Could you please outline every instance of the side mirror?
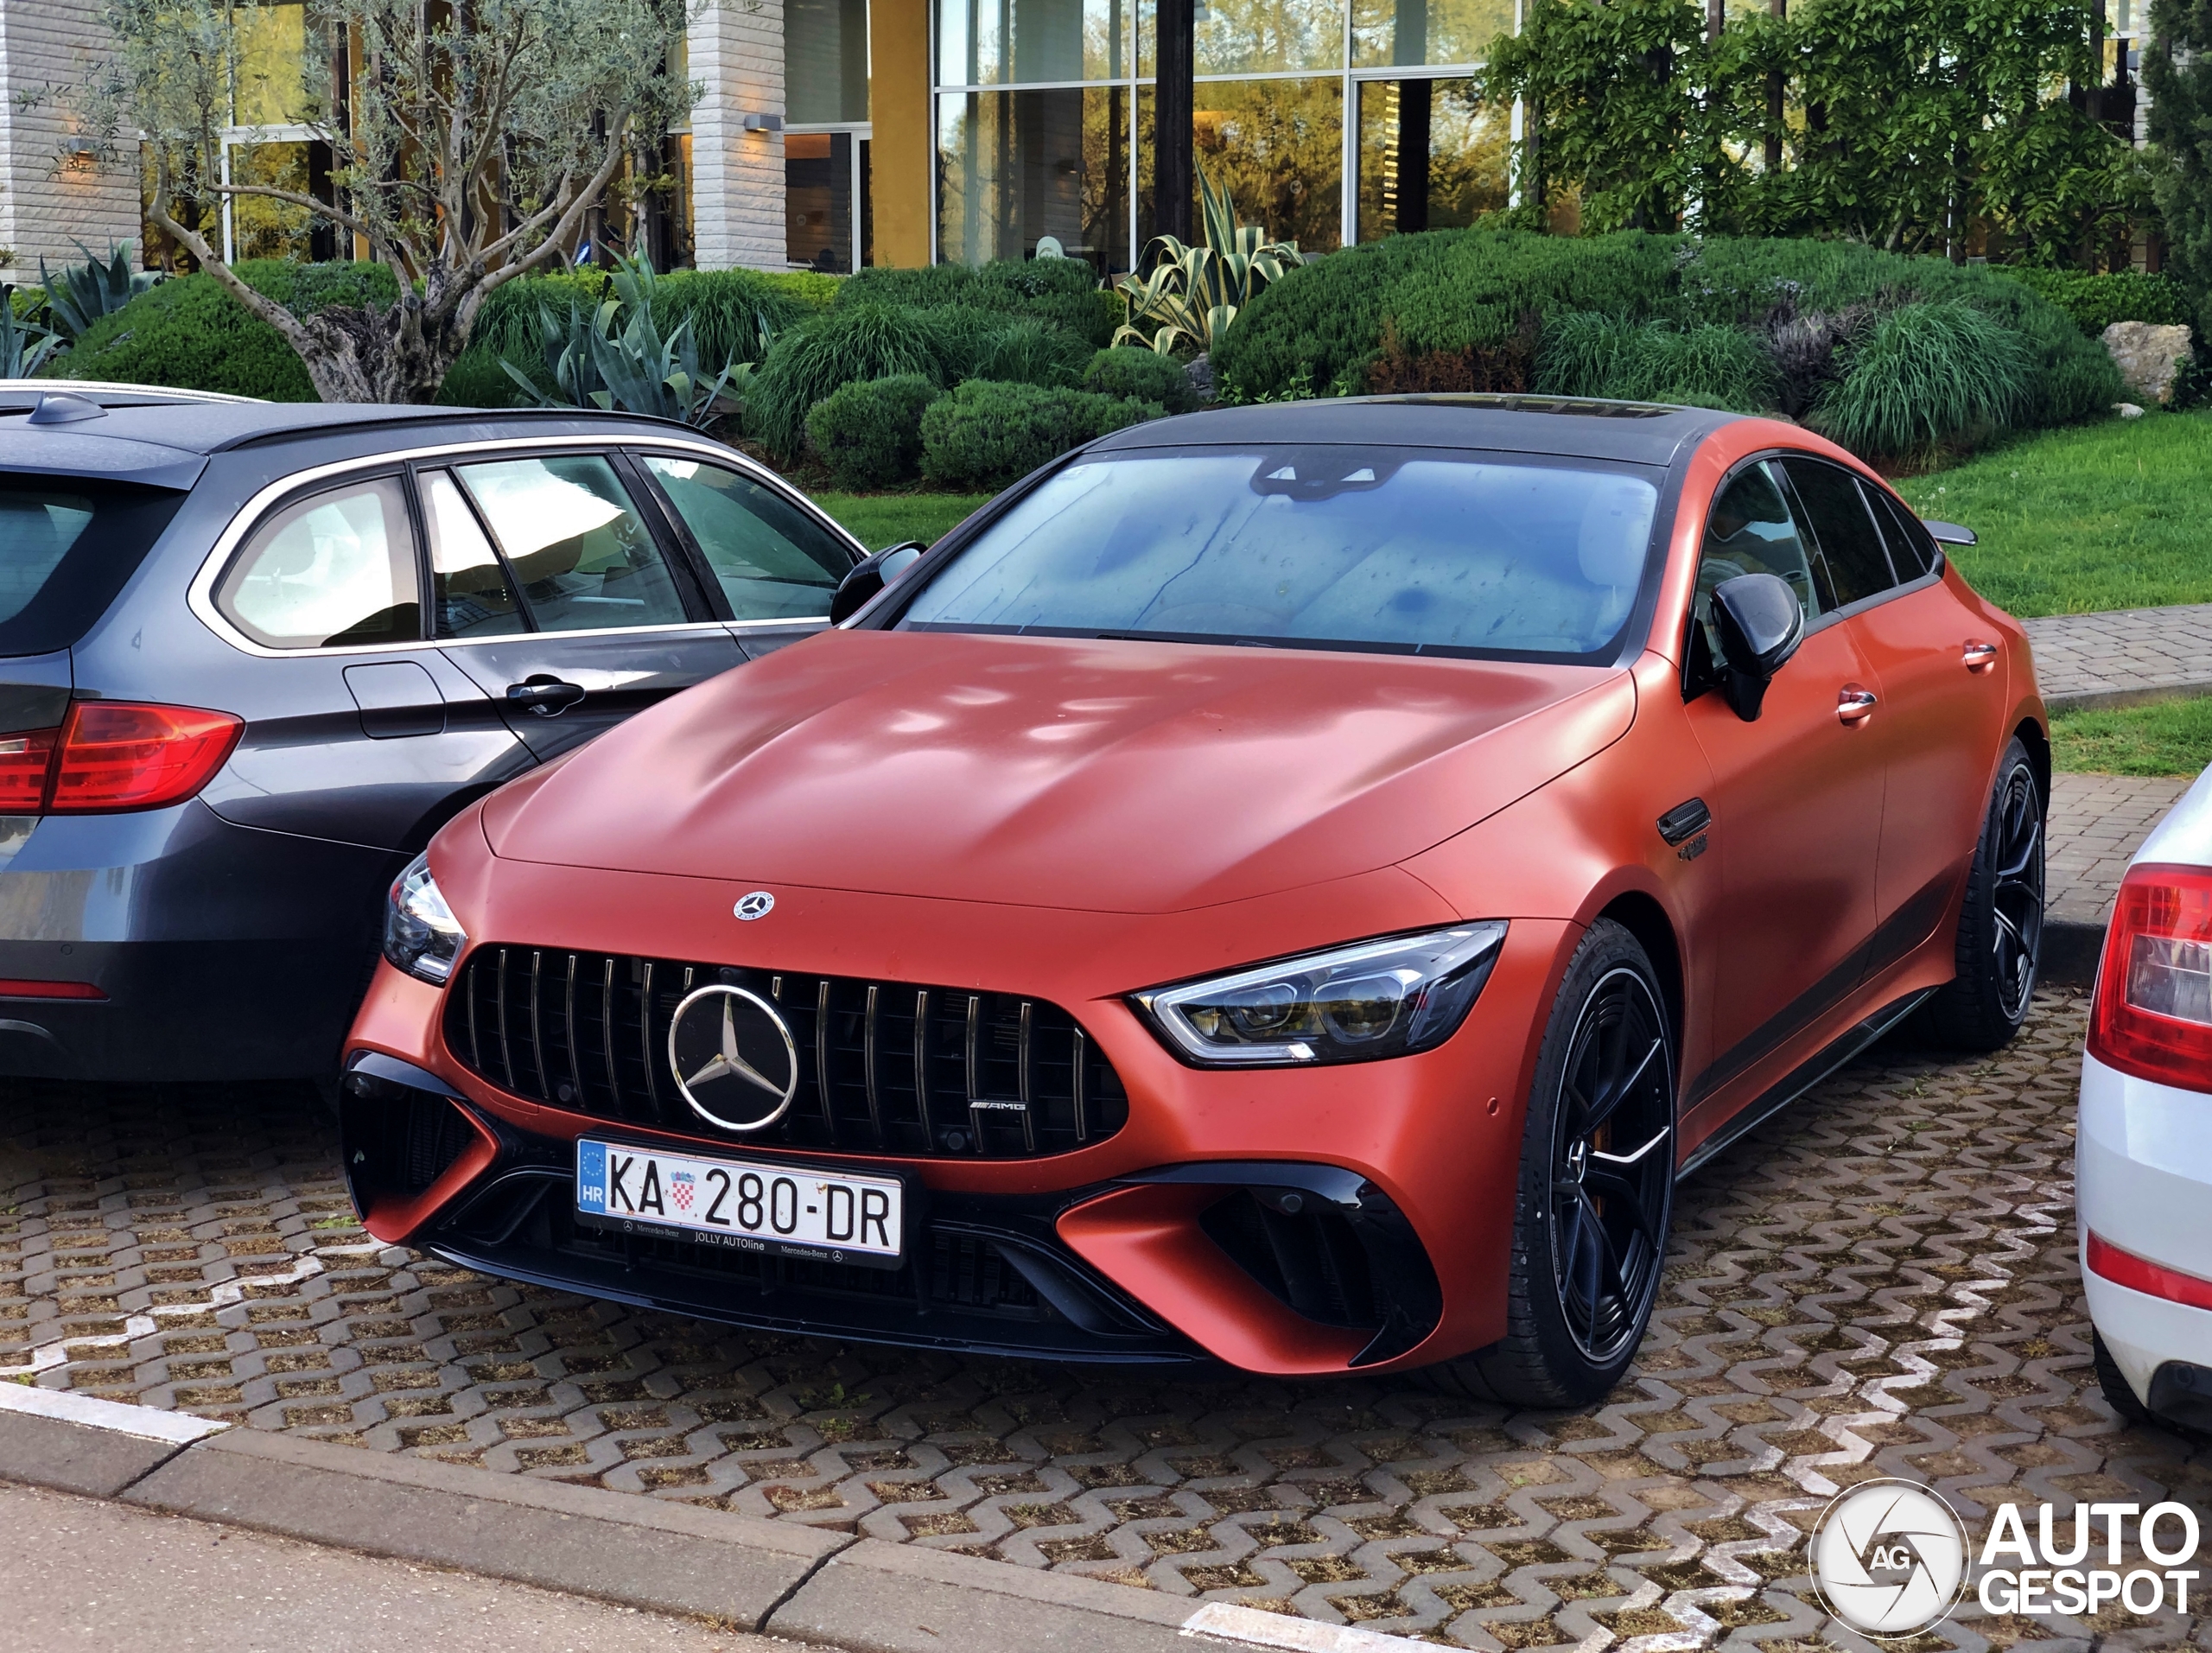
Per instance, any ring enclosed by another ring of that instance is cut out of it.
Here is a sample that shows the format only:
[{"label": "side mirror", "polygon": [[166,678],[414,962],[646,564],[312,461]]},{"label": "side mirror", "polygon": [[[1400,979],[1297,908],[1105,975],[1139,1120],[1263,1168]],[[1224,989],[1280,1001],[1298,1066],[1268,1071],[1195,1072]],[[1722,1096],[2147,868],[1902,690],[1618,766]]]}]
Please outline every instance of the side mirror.
[{"label": "side mirror", "polygon": [[1977,537],[1972,530],[1960,525],[1932,519],[1923,519],[1922,525],[1937,543],[1947,545],[1973,546],[1977,544]]},{"label": "side mirror", "polygon": [[1805,628],[1805,614],[1796,593],[1781,577],[1771,574],[1746,574],[1722,582],[1712,593],[1712,614],[1721,646],[1724,690],[1733,710],[1745,722],[1758,721],[1766,685],[1802,643]]},{"label": "side mirror", "polygon": [[830,618],[831,624],[841,624],[906,573],[918,561],[925,549],[919,541],[908,541],[873,554],[855,567],[841,582],[831,601]]}]

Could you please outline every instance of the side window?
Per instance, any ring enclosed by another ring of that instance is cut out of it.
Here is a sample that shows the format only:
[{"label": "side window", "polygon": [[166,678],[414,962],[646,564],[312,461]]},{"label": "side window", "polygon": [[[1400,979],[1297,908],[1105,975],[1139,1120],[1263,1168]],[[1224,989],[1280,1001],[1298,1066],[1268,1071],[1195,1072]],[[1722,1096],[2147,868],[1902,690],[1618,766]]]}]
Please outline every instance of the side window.
[{"label": "side window", "polygon": [[1814,459],[1790,458],[1782,461],[1806,511],[1816,544],[1815,579],[1825,578],[1837,607],[1881,594],[1897,583],[1882,537],[1861,495],[1857,479],[1840,467]]},{"label": "side window", "polygon": [[701,549],[738,620],[823,617],[828,614],[831,595],[853,563],[848,549],[779,494],[731,470],[687,458],[648,454],[640,456]]},{"label": "side window", "polygon": [[422,633],[414,538],[403,484],[395,477],[353,483],[289,504],[259,525],[222,579],[214,598],[220,611],[247,636],[267,646],[283,648],[337,646],[417,640]]},{"label": "side window", "polygon": [[1809,619],[1821,612],[1808,550],[1782,491],[1765,464],[1749,467],[1726,486],[1713,506],[1702,543],[1694,613],[1706,633],[1711,658],[1719,659],[1719,639],[1711,623],[1711,593],[1722,582],[1748,573],[1770,573],[1783,578],[1796,592]]},{"label": "side window", "polygon": [[554,632],[682,624],[690,620],[672,575],[609,462],[596,455],[490,462],[466,467],[456,473],[491,528],[538,630]]},{"label": "side window", "polygon": [[1901,582],[1908,582],[1929,574],[1936,568],[1938,553],[1932,538],[1912,514],[1885,490],[1861,484],[1862,490],[1884,528],[1891,557]]},{"label": "side window", "polygon": [[441,639],[461,639],[521,633],[525,626],[511,582],[474,513],[449,473],[440,471],[420,474],[419,480],[430,544],[435,634]]}]

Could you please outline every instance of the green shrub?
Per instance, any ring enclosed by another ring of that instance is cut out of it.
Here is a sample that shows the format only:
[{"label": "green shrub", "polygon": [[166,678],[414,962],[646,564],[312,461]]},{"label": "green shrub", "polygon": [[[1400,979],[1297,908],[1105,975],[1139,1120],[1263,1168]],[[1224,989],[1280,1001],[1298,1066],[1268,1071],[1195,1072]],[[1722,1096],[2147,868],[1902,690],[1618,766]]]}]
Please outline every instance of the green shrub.
[{"label": "green shrub", "polygon": [[2088,337],[2099,337],[2107,327],[2119,321],[2141,321],[2161,325],[2192,325],[2195,320],[2185,292],[2165,274],[2134,271],[2096,275],[2023,266],[1997,266],[2004,276],[2023,283],[2067,313]]},{"label": "green shrub", "polygon": [[893,304],[840,303],[826,314],[779,336],[743,391],[747,430],[779,455],[791,458],[799,452],[808,412],[840,387],[849,383],[912,374],[923,375],[941,386],[948,383],[945,359],[970,353],[978,330],[969,318]]},{"label": "green shrub", "polygon": [[1096,272],[1082,259],[998,260],[978,266],[941,264],[909,269],[866,267],[840,282],[836,304],[896,304],[926,309],[956,308],[1029,316],[1071,332],[1094,347],[1105,345],[1120,317],[1121,303],[1102,289]]},{"label": "green shrub", "polygon": [[1182,364],[1144,347],[1125,346],[1097,351],[1083,374],[1082,385],[1084,390],[1112,397],[1159,404],[1173,415],[1194,411],[1199,404],[1198,393]]},{"label": "green shrub", "polygon": [[[297,402],[318,400],[302,363],[276,329],[251,313],[206,273],[163,282],[120,309],[96,321],[71,351],[48,363],[45,376],[170,386]],[[333,307],[375,308],[394,302],[397,289],[390,270],[378,264],[302,264],[283,260],[252,260],[235,265],[237,273],[252,287],[301,315]]]},{"label": "green shrub", "polygon": [[973,379],[930,405],[921,417],[925,474],[939,486],[995,490],[1007,486],[1065,452],[1097,436],[1163,413],[1161,406],[1080,391]]},{"label": "green shrub", "polygon": [[1770,411],[1776,404],[1777,386],[1774,361],[1754,335],[1742,327],[1706,322],[1681,327],[1662,321],[1630,322],[1591,311],[1556,316],[1543,328],[1535,389],[1548,394],[1707,406],[1745,412]]},{"label": "green shrub", "polygon": [[1863,340],[1848,347],[1846,372],[1820,398],[1810,422],[1818,429],[1863,455],[1921,457],[1946,444],[1969,444],[2024,418],[2037,374],[2031,353],[2018,334],[1968,303],[1944,302],[1909,305],[1884,315]]},{"label": "green shrub", "polygon": [[806,430],[812,447],[829,464],[837,489],[861,493],[912,480],[918,474],[923,449],[921,423],[924,410],[944,393],[935,379],[925,374],[912,373],[845,384],[814,406],[807,417]]}]

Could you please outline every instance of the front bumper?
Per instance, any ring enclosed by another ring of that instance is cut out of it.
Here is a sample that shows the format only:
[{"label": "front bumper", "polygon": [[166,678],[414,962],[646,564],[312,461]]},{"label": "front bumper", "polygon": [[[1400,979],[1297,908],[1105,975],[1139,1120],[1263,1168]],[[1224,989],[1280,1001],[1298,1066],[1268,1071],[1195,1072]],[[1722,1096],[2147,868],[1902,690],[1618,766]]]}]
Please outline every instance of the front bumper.
[{"label": "front bumper", "polygon": [[[1525,1098],[1535,1037],[1575,935],[1567,923],[1517,920],[1467,1021],[1445,1046],[1416,1057],[1330,1068],[1239,1071],[1191,1069],[1175,1061],[1118,996],[1095,985],[1173,977],[1160,954],[1205,957],[1169,919],[1003,911],[967,953],[946,938],[977,929],[976,914],[901,911],[937,905],[779,892],[778,910],[818,919],[785,931],[775,969],[1015,987],[1068,1008],[1111,1062],[1128,1095],[1128,1122],[1103,1141],[1019,1158],[772,1150],[710,1133],[606,1119],[501,1090],[448,1046],[445,992],[380,966],[348,1046],[420,1070],[413,1087],[467,1127],[415,1179],[357,1180],[356,1202],[378,1238],[422,1246],[487,1271],[779,1332],[1078,1359],[1166,1360],[1211,1357],[1247,1370],[1287,1375],[1390,1370],[1463,1354],[1503,1335],[1504,1283]],[[657,1233],[582,1233],[571,1215],[575,1141],[610,1132],[692,1152],[897,1170],[924,1191],[926,1216],[899,1273],[861,1279],[742,1254],[708,1256]],[[567,872],[562,899],[505,923],[441,866],[440,882],[473,930],[560,931],[561,950],[628,952],[648,936],[660,957],[702,955],[651,909],[671,880]],[[1432,893],[1379,874],[1367,889],[1299,896],[1341,936],[1448,922]],[[349,1084],[346,1158],[416,1101],[372,1076]],[[1251,957],[1287,952],[1312,938],[1258,912],[1208,916]],[[621,911],[594,920],[599,881],[622,888]],[[524,869],[503,863],[499,887],[529,883]],[[693,911],[715,906],[692,887],[679,892]]]},{"label": "front bumper", "polygon": [[2180,1090],[2123,1074],[2085,1053],[2077,1133],[2077,1206],[2084,1284],[2092,1322],[2137,1397],[2152,1408],[2201,1427],[2212,1427],[2212,1312],[2120,1284],[2088,1267],[2088,1237],[2093,1233],[2122,1251],[2200,1280],[2212,1280],[2212,1230],[2203,1214],[2212,1208],[2212,1094]]}]

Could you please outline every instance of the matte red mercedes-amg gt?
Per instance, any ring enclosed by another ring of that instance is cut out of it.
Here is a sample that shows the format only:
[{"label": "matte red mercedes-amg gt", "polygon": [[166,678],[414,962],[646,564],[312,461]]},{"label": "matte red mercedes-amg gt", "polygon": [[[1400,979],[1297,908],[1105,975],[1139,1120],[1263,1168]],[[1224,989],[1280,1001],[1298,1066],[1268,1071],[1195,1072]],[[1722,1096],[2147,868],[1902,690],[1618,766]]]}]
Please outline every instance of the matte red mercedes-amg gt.
[{"label": "matte red mercedes-amg gt", "polygon": [[353,1028],[343,1121],[354,1195],[371,1231],[496,1274],[784,1332],[1090,1360],[1202,1359],[1278,1375],[1414,1368],[1517,1402],[1580,1404],[1620,1376],[1648,1323],[1678,1178],[1910,1014],[1955,1046],[1999,1046],[2027,1013],[2041,934],[2047,729],[2024,636],[1948,567],[1938,542],[1972,537],[1916,520],[1872,472],[1803,429],[1722,413],[1624,404],[1437,396],[1215,410],[1125,429],[1032,476],[930,550],[879,554],[847,581],[843,626],[679,695],[468,810],[392,887],[384,963]]}]

